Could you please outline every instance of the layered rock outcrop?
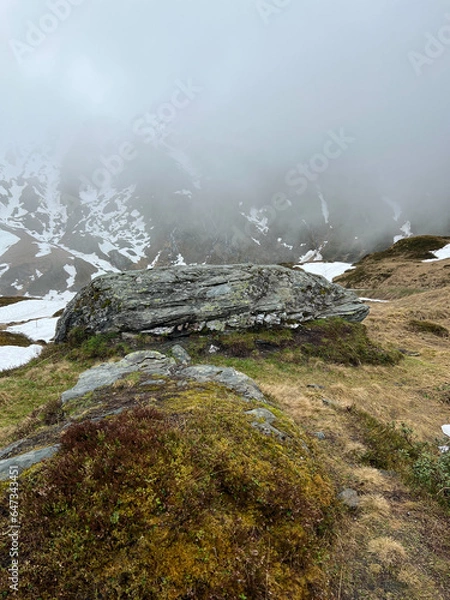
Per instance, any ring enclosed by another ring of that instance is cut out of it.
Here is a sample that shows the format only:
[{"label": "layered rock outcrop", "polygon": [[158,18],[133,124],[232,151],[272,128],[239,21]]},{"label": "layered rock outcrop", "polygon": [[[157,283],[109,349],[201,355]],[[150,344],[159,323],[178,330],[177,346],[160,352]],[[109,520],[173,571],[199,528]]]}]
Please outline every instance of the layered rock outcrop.
[{"label": "layered rock outcrop", "polygon": [[248,329],[255,326],[272,327],[277,326],[295,328],[303,322],[319,318],[340,317],[353,322],[362,321],[370,311],[354,293],[328,281],[323,277],[307,273],[300,269],[291,269],[276,265],[209,265],[159,268],[145,271],[136,271],[100,276],[79,292],[68,305],[58,323],[55,342],[64,342],[72,330],[77,329],[90,334],[131,332],[136,333],[142,332],[156,335],[187,334],[204,330],[219,331]]}]

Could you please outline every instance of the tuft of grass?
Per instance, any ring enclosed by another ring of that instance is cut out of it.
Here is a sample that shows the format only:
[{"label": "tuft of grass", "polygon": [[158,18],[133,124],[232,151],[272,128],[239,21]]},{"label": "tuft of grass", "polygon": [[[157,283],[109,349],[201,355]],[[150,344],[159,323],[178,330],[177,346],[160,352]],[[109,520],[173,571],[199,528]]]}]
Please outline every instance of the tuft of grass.
[{"label": "tuft of grass", "polygon": [[382,537],[375,538],[369,541],[368,548],[369,553],[373,554],[383,567],[389,569],[396,568],[400,568],[405,561],[407,555],[404,547],[396,540],[389,536],[380,536]]},{"label": "tuft of grass", "polygon": [[[24,475],[21,481],[21,555],[20,598],[31,599],[126,598],[172,599],[181,598],[212,599],[216,598],[279,599],[322,597],[326,583],[319,564],[320,549],[330,532],[334,492],[310,454],[305,454],[305,442],[293,423],[278,413],[279,425],[289,434],[289,440],[283,443],[252,428],[241,399],[220,387],[209,385],[207,389],[187,388],[157,407],[143,406],[99,422],[86,421],[68,429],[62,440],[62,450],[55,457]],[[0,586],[7,591],[9,541],[5,536],[0,542]],[[6,527],[6,513],[0,513],[0,523]]]},{"label": "tuft of grass", "polygon": [[28,337],[22,334],[13,333],[1,330],[0,331],[0,346],[11,346],[28,347],[32,342]]},{"label": "tuft of grass", "polygon": [[99,359],[104,360],[116,356],[124,356],[131,351],[128,345],[120,341],[120,337],[116,334],[100,334],[92,336],[86,336],[81,330],[74,330],[69,339],[69,344],[72,348],[68,355],[69,360],[77,361],[82,360]]},{"label": "tuft of grass", "polygon": [[436,336],[445,338],[449,336],[449,331],[446,327],[431,321],[425,320],[412,319],[408,321],[408,328],[413,331],[423,333],[430,333]]}]

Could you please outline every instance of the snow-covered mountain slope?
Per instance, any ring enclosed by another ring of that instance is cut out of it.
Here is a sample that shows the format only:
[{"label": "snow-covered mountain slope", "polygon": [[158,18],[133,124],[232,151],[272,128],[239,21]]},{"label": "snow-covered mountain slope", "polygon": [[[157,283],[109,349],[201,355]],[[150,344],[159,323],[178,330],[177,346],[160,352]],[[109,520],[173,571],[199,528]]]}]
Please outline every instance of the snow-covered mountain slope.
[{"label": "snow-covered mountain slope", "polygon": [[108,271],[131,267],[145,258],[145,251],[150,239],[143,216],[133,207],[135,187],[129,186],[118,192],[112,189],[102,192],[92,189],[79,190],[78,198],[63,191],[60,168],[52,159],[50,154],[30,150],[25,153],[16,152],[11,156],[0,159],[0,293],[4,295],[17,293],[42,296],[53,290],[58,292],[76,290],[93,276]]},{"label": "snow-covered mountain slope", "polygon": [[344,204],[318,186],[310,190],[307,198],[299,197],[294,190],[277,191],[278,184],[274,183],[270,189],[256,181],[253,191],[235,181],[224,182],[224,173],[239,169],[232,152],[216,147],[214,157],[198,157],[186,147],[165,141],[139,151],[129,164],[116,164],[111,156],[97,148],[87,156],[74,144],[58,161],[50,148],[34,147],[16,149],[0,158],[0,295],[24,295],[49,298],[64,293],[74,293],[100,273],[172,264],[253,262],[258,263],[290,262],[301,263],[339,260],[350,263],[378,247],[388,246],[394,239],[411,236],[414,230],[398,204],[383,196],[376,210],[385,218],[383,233],[372,234],[369,216],[363,211],[349,211]]}]

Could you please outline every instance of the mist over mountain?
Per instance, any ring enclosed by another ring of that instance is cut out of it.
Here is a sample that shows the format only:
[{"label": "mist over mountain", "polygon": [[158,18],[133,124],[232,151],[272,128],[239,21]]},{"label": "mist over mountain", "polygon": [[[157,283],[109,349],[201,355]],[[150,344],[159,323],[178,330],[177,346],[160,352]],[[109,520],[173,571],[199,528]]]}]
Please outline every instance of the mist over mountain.
[{"label": "mist over mountain", "polygon": [[351,260],[409,234],[449,234],[449,119],[445,103],[450,87],[450,10],[445,0],[355,1],[240,0],[217,5],[205,0],[169,0],[158,5],[141,0],[126,3],[116,0],[3,0],[0,10],[2,97],[0,156],[0,293],[40,294],[78,288],[97,273],[162,264],[296,261],[313,257]]}]

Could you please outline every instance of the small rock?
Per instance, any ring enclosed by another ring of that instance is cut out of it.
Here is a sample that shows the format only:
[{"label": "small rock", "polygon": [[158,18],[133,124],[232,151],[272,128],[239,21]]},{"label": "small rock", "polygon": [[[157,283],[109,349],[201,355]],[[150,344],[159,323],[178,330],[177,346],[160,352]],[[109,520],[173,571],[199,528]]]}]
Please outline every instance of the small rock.
[{"label": "small rock", "polygon": [[181,345],[177,344],[176,345],[172,347],[171,352],[173,357],[178,363],[185,364],[189,364],[192,360],[192,359],[188,353]]},{"label": "small rock", "polygon": [[139,334],[128,332],[122,332],[121,335],[121,339],[125,342],[136,342],[139,336]]},{"label": "small rock", "polygon": [[267,422],[262,422],[254,421],[252,423],[252,427],[256,428],[266,435],[273,435],[283,441],[287,438],[287,434],[279,430],[271,425]]},{"label": "small rock", "polygon": [[255,418],[264,420],[270,424],[271,424],[276,420],[276,416],[270,411],[264,408],[256,408],[249,411],[246,411],[246,414],[249,414],[255,416]]},{"label": "small rock", "polygon": [[255,408],[245,413],[256,417],[258,420],[252,422],[252,427],[256,428],[266,435],[274,435],[283,441],[287,438],[288,435],[274,427],[273,427],[272,423],[276,420],[276,416],[270,411],[264,408]]},{"label": "small rock", "polygon": [[47,458],[49,458],[55,454],[59,449],[61,445],[56,445],[43,448],[37,450],[33,450],[24,454],[20,455],[4,460],[0,460],[0,480],[7,480],[10,476],[10,467],[18,467],[19,473],[35,464],[40,462]]},{"label": "small rock", "polygon": [[26,439],[22,439],[12,443],[6,447],[1,450],[0,451],[0,459],[1,459],[9,454],[18,448],[25,440]]},{"label": "small rock", "polygon": [[420,356],[420,353],[415,351],[411,351],[403,348],[398,348],[398,351],[404,355],[412,357],[416,357]]},{"label": "small rock", "polygon": [[230,367],[226,368],[209,365],[200,365],[183,368],[179,373],[183,378],[193,379],[201,383],[210,381],[222,384],[228,387],[244,397],[244,399],[253,399],[262,402],[267,403],[266,399],[259,388],[253,380],[244,374]]},{"label": "small rock", "polygon": [[211,354],[214,354],[218,352],[220,348],[212,344],[211,344],[208,352]]},{"label": "small rock", "polygon": [[358,495],[356,491],[350,488],[345,488],[337,497],[346,505],[351,508],[358,508],[360,501]]},{"label": "small rock", "polygon": [[324,432],[316,432],[313,434],[317,439],[321,440],[325,440],[326,438],[326,434],[325,436]]},{"label": "small rock", "polygon": [[88,393],[102,387],[113,385],[115,382],[133,372],[140,371],[149,375],[168,375],[175,364],[175,360],[155,351],[138,351],[128,355],[118,362],[105,363],[90,369],[81,374],[75,387],[63,393],[61,397],[62,403],[83,396]]},{"label": "small rock", "polygon": [[162,386],[166,384],[166,381],[161,379],[150,379],[141,383],[140,386],[149,386],[153,385],[158,386]]},{"label": "small rock", "polygon": [[328,406],[336,406],[336,403],[333,401],[326,398],[322,398],[323,405],[324,404]]}]

